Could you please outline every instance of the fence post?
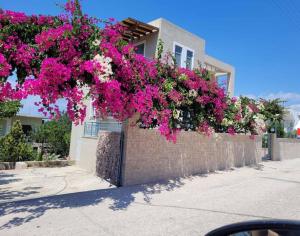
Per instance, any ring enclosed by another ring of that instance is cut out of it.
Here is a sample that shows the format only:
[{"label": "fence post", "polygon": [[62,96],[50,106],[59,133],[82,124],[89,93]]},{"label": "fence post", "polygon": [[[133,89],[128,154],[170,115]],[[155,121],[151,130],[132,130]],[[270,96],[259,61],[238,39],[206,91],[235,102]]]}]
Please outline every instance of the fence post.
[{"label": "fence post", "polygon": [[118,167],[117,182],[116,186],[119,187],[123,186],[122,185],[123,179],[123,160],[125,156],[124,145],[124,128],[125,124],[124,124],[126,121],[122,123],[122,128],[120,136],[120,155],[118,163]]},{"label": "fence post", "polygon": [[119,165],[118,178],[118,182],[117,187],[120,187],[124,185],[125,179],[125,171],[126,157],[127,143],[128,135],[128,131],[129,121],[127,120],[122,123],[121,142],[121,148]]},{"label": "fence post", "polygon": [[122,123],[122,151],[120,161],[119,177],[119,181],[118,186],[120,187],[125,185],[126,183],[126,166],[127,160],[125,159],[129,158],[125,155],[127,155],[127,145],[128,141],[130,138],[131,132],[128,131],[135,126],[140,116],[139,113],[137,113],[133,115],[133,116]]},{"label": "fence post", "polygon": [[269,141],[268,150],[270,157],[272,161],[280,161],[281,159],[279,153],[279,146],[276,135],[275,133],[271,133],[270,135],[269,133]]}]

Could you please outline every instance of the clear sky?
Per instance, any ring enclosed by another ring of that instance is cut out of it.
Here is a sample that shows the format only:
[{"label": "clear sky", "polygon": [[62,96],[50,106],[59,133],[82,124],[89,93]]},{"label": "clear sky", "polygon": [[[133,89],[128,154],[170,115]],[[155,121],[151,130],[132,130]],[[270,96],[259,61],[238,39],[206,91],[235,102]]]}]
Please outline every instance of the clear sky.
[{"label": "clear sky", "polygon": [[[300,0],[194,0],[186,1],[142,0],[136,1],[130,0],[118,1],[82,0],[83,10],[90,15],[105,19],[111,17],[121,20],[129,16],[145,22],[162,17],[205,39],[206,53],[233,65],[236,69],[235,95],[249,95],[255,97],[273,98],[278,97],[288,100],[288,104],[300,111],[300,43]],[[28,14],[59,14],[62,10],[55,4],[65,2],[61,0],[0,0],[0,7],[4,9],[23,11]]]}]

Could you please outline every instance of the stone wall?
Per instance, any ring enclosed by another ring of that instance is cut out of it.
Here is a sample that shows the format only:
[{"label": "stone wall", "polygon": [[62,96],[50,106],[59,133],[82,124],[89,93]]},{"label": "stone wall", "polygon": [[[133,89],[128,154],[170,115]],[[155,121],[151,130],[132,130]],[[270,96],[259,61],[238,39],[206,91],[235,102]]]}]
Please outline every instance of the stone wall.
[{"label": "stone wall", "polygon": [[300,141],[299,139],[281,138],[276,138],[275,135],[272,135],[271,138],[271,159],[275,161],[278,161],[291,159],[300,158]]},{"label": "stone wall", "polygon": [[0,162],[0,170],[22,169],[29,168],[33,168],[52,167],[62,167],[76,164],[73,162],[75,161],[65,160],[49,160],[47,161],[34,161],[16,162]]},{"label": "stone wall", "polygon": [[119,180],[120,168],[121,146],[121,132],[115,132],[103,131],[99,133],[99,139],[97,147],[96,158],[96,175],[108,181],[113,184],[118,186],[120,185]]},{"label": "stone wall", "polygon": [[262,147],[261,149],[262,141],[260,136],[255,137],[255,139],[250,139],[250,137],[245,135],[239,135],[231,136],[227,134],[219,134],[215,137],[207,137],[195,132],[187,132],[183,131],[179,133],[176,144],[169,142],[155,130],[140,129],[129,125],[125,129],[125,134],[122,169],[122,186],[154,182],[177,177],[181,177],[196,174],[202,174],[218,170],[225,170],[234,167],[241,167],[247,165],[254,165],[261,161]]}]

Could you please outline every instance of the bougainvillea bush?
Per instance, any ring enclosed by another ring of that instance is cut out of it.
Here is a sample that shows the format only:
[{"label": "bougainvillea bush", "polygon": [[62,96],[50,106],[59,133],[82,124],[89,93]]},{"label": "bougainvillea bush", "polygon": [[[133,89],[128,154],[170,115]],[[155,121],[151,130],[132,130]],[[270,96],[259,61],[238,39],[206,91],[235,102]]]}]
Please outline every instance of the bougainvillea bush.
[{"label": "bougainvillea bush", "polygon": [[[78,1],[68,1],[65,7],[66,13],[60,16],[28,15],[22,13],[4,10],[0,11],[0,101],[17,100],[24,99],[30,95],[38,95],[42,100],[35,104],[40,107],[39,111],[51,117],[59,115],[57,100],[64,97],[67,101],[67,113],[73,122],[77,124],[83,121],[86,115],[85,98],[90,97],[98,115],[104,116],[111,115],[116,119],[122,121],[127,119],[136,113],[140,113],[139,126],[146,128],[157,127],[162,134],[171,140],[175,140],[177,132],[182,129],[189,130],[196,130],[202,133],[225,132],[233,134],[237,132],[256,134],[264,128],[257,124],[261,122],[255,118],[255,114],[259,114],[259,106],[249,102],[240,102],[227,97],[223,89],[219,87],[207,70],[201,68],[190,70],[176,67],[174,63],[166,63],[170,59],[161,56],[162,46],[160,45],[157,58],[152,60],[135,53],[134,46],[124,41],[122,37],[123,27],[112,19],[108,21],[101,21],[82,14]],[[6,79],[16,71],[18,80],[16,86],[12,86]],[[249,114],[250,108],[253,113]]]},{"label": "bougainvillea bush", "polygon": [[236,133],[255,134],[261,134],[266,131],[266,126],[265,124],[266,118],[264,115],[264,110],[265,110],[263,101],[259,100],[258,101],[245,97],[241,97],[239,98],[233,98],[229,100],[227,109],[226,109],[224,118],[221,124],[221,130],[227,130],[227,132],[232,134]]}]

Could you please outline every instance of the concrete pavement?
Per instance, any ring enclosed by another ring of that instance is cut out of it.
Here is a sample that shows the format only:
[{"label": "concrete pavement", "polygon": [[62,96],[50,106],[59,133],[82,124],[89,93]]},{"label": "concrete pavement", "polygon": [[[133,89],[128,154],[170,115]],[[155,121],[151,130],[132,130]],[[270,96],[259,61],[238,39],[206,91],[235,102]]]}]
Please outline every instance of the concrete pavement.
[{"label": "concrete pavement", "polygon": [[199,176],[178,179],[154,185],[144,185],[120,188],[92,190],[58,195],[36,199],[0,204],[0,235],[110,235],[203,235],[210,230],[225,224],[246,220],[280,218],[285,219],[295,219],[300,220],[300,159],[279,162],[264,162],[256,168],[243,167],[232,171],[214,173],[203,176]]},{"label": "concrete pavement", "polygon": [[71,193],[91,190],[112,188],[109,183],[93,175],[86,171],[75,166],[67,166],[69,167],[51,168],[39,168],[19,169],[3,171],[0,171],[0,203],[22,200],[50,196],[67,193]]}]

